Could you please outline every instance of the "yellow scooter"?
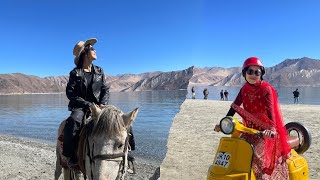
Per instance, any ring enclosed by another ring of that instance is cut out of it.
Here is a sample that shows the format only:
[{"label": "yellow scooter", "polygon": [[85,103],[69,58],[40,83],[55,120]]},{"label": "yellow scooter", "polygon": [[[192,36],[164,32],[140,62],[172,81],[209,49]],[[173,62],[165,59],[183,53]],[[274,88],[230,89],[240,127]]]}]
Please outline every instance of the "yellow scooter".
[{"label": "yellow scooter", "polygon": [[[261,136],[262,132],[242,125],[235,117],[227,116],[220,120],[220,128],[223,133],[228,135],[231,134],[231,137],[222,137],[214,159],[213,164],[209,168],[207,176],[207,180],[257,180],[251,168],[253,156],[253,146],[243,139],[239,138],[241,133],[255,134]],[[308,167],[306,159],[299,155],[306,151],[311,146],[311,137],[310,132],[300,123],[296,122],[292,122],[285,125],[289,136],[288,142],[292,149],[291,152],[291,157],[287,161],[290,180],[308,180]]]}]

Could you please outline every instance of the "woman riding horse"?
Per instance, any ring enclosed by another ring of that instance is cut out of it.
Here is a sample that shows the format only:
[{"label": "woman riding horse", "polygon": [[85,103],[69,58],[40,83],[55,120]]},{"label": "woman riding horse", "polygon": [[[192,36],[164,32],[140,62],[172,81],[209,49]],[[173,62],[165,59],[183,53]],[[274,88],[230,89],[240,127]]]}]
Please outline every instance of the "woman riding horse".
[{"label": "woman riding horse", "polygon": [[[76,44],[73,50],[74,57],[74,62],[76,66],[70,73],[69,80],[66,89],[66,95],[70,101],[68,107],[69,111],[71,111],[71,115],[67,118],[64,130],[63,149],[63,154],[67,159],[69,167],[73,167],[77,165],[77,159],[75,153],[77,146],[80,129],[84,116],[89,110],[93,103],[99,106],[100,108],[107,104],[109,99],[109,88],[106,84],[106,81],[103,69],[100,66],[93,65],[92,61],[97,59],[96,51],[92,46],[97,42],[97,38],[92,38],[85,41],[86,42],[81,41]],[[132,135],[131,140],[131,145],[133,151],[134,149],[134,141],[133,137],[132,132],[129,133]]]}]

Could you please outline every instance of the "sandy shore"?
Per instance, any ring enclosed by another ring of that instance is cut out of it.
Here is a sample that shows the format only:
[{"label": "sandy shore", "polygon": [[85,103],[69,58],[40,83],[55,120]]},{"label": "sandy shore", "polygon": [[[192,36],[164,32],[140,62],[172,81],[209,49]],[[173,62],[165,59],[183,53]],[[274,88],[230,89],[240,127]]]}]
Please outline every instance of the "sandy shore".
[{"label": "sandy shore", "polygon": [[[56,157],[55,152],[55,147],[51,145],[40,143],[28,140],[20,139],[2,135],[0,135],[0,180],[45,180],[54,179],[55,161]],[[128,175],[127,178],[129,180],[143,180],[154,179],[152,177],[156,169],[154,165],[147,162],[141,159],[137,158],[136,163],[137,175]],[[63,179],[61,175],[60,179]]]},{"label": "sandy shore", "polygon": [[[169,133],[166,156],[160,168],[161,170],[161,180],[168,180],[179,179],[188,180],[192,179],[197,180],[206,179],[208,167],[212,164],[213,160],[220,137],[225,136],[221,133],[217,133],[213,131],[215,124],[219,122],[221,118],[225,116],[232,102],[208,100],[195,100],[187,99],[181,106],[180,112],[175,117]],[[320,139],[319,135],[320,127],[320,118],[318,114],[320,109],[320,106],[316,105],[281,105],[285,123],[296,121],[302,122],[311,132],[312,138],[312,144],[309,150],[302,155],[307,159],[309,167],[309,179],[320,179],[320,147]]]}]

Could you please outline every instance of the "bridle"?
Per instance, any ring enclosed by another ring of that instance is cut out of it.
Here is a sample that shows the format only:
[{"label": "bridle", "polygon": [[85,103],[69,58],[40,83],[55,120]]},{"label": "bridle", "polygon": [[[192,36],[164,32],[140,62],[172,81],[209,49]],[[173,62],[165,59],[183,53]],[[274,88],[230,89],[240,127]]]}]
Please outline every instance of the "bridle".
[{"label": "bridle", "polygon": [[129,134],[127,129],[127,136],[125,140],[124,148],[123,152],[114,154],[102,154],[94,155],[92,150],[94,149],[94,142],[91,149],[90,146],[88,138],[89,136],[86,137],[87,155],[89,157],[90,163],[90,174],[92,180],[93,178],[93,174],[92,167],[95,163],[96,160],[98,160],[113,161],[120,162],[119,167],[118,174],[116,178],[116,180],[123,180],[127,170],[127,158],[129,147]]}]

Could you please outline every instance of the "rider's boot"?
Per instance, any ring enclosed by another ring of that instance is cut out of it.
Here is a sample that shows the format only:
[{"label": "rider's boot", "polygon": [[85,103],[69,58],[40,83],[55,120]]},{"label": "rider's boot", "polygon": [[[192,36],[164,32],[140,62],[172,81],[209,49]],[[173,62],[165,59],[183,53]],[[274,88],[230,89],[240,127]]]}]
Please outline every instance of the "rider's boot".
[{"label": "rider's boot", "polygon": [[132,154],[132,151],[129,151],[128,154],[127,158],[128,160],[128,167],[127,172],[131,174],[136,174],[136,170],[134,164],[135,159]]},{"label": "rider's boot", "polygon": [[76,158],[70,157],[66,157],[67,165],[69,168],[74,169],[78,167],[78,164]]}]

